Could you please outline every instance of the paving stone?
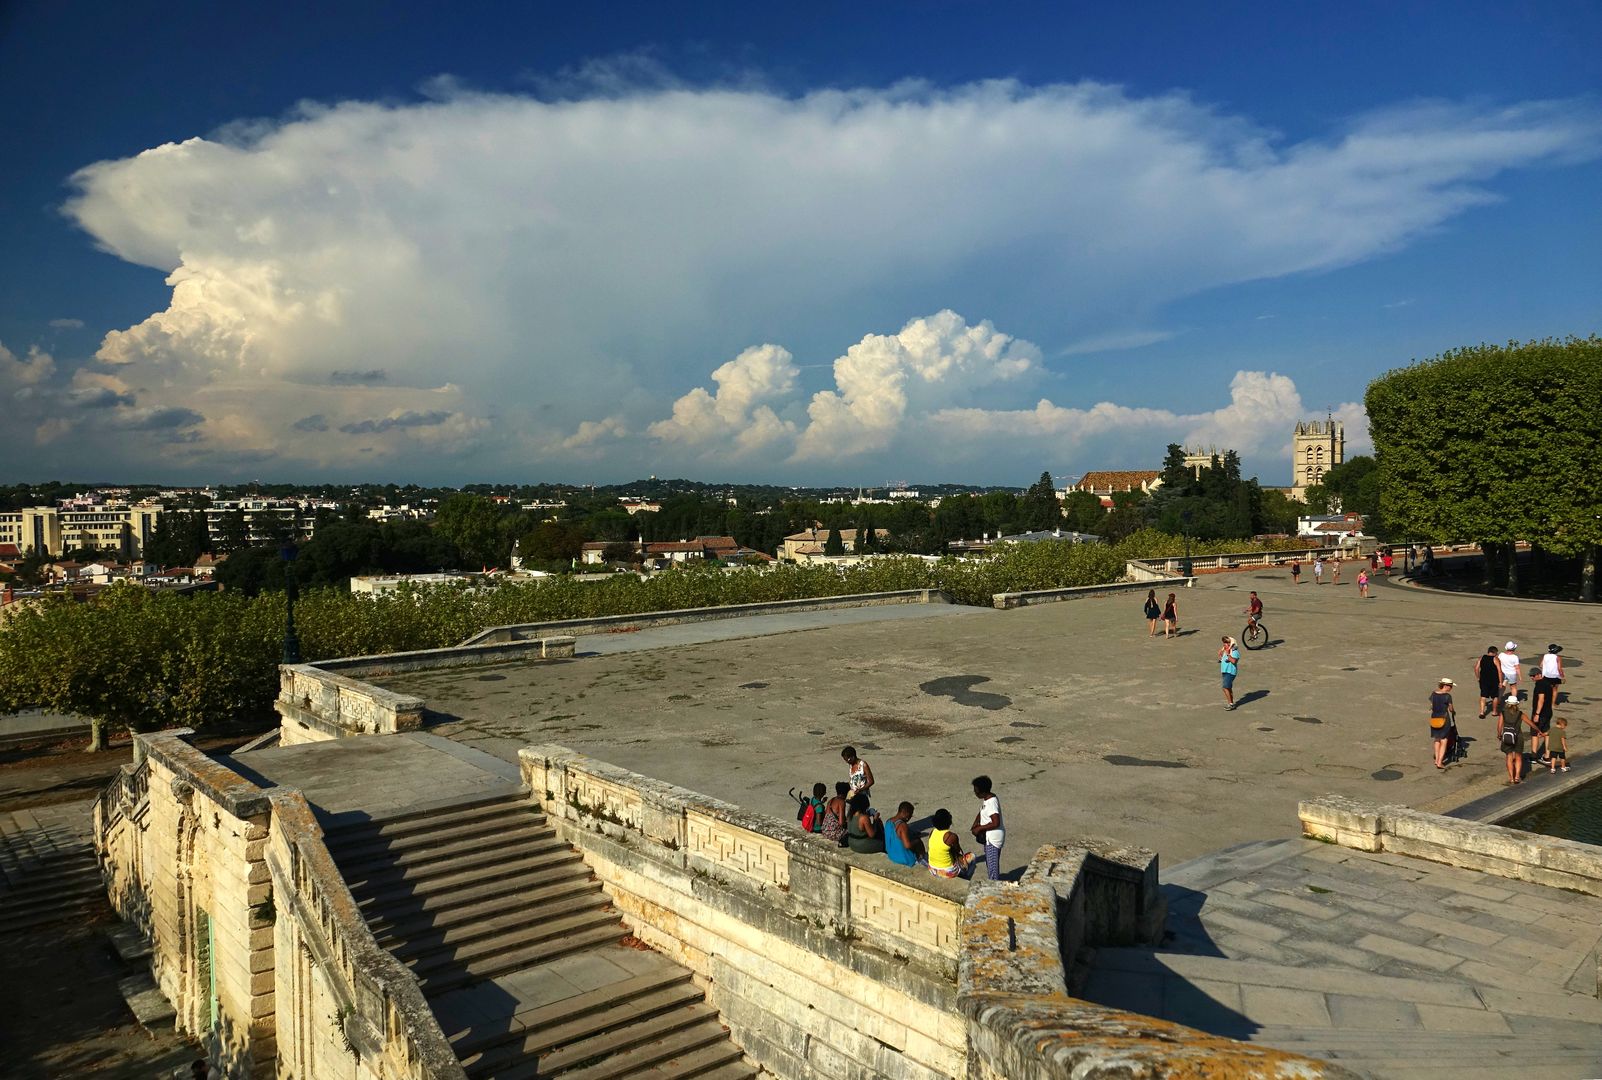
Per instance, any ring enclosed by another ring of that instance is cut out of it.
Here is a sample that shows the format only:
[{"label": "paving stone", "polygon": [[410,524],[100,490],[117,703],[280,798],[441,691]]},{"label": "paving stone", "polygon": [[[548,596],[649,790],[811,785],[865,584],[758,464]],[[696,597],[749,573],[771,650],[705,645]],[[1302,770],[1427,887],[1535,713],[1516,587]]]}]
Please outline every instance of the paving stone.
[{"label": "paving stone", "polygon": [[1535,962],[1526,957],[1505,951],[1501,946],[1488,946],[1446,935],[1442,935],[1426,943],[1428,948],[1460,957],[1467,961],[1486,964],[1500,968],[1514,975],[1526,975]]},{"label": "paving stone", "polygon": [[1246,985],[1242,987],[1243,1011],[1255,1023],[1261,1025],[1281,1025],[1303,1027],[1322,1027],[1333,1026],[1323,993],[1280,987],[1266,987]]},{"label": "paving stone", "polygon": [[1371,970],[1373,966],[1373,955],[1360,949],[1315,937],[1299,937],[1286,941],[1286,947],[1298,953],[1304,954],[1319,960],[1328,961],[1361,971]]},{"label": "paving stone", "polygon": [[1503,901],[1511,899],[1515,894],[1514,890],[1499,884],[1490,884],[1483,881],[1466,878],[1451,881],[1432,879],[1424,884],[1437,886],[1452,894],[1477,897],[1484,900]]},{"label": "paving stone", "polygon": [[581,991],[592,990],[630,977],[631,973],[604,956],[594,952],[586,952],[560,958],[544,966],[545,970],[563,979]]},{"label": "paving stone", "polygon": [[1593,1024],[1602,1023],[1602,1001],[1591,997],[1582,997],[1555,992],[1548,993],[1514,990],[1492,987],[1481,987],[1476,991],[1487,1007],[1508,1015],[1539,1016],[1554,1020],[1584,1021]]},{"label": "paving stone", "polygon": [[1377,997],[1330,994],[1325,996],[1326,1006],[1335,1027],[1356,1029],[1364,1031],[1417,1031],[1421,1025],[1420,1017],[1413,1003]]},{"label": "paving stone", "polygon": [[1253,1024],[1246,1016],[1243,1010],[1241,987],[1237,984],[1207,980],[1191,980],[1171,978],[1165,981],[1161,1016],[1171,1021],[1211,1033],[1239,1037],[1247,1032]]},{"label": "paving stone", "polygon": [[550,969],[552,965],[525,969],[503,975],[471,989],[480,989],[487,985],[496,989],[483,991],[482,1001],[495,1003],[499,1010],[497,1015],[505,1015],[509,998],[512,1013],[540,1007],[577,995],[592,987],[582,987]]},{"label": "paving stone", "polygon": [[1269,889],[1258,891],[1254,898],[1260,903],[1290,911],[1318,920],[1329,919],[1339,915],[1341,909],[1336,906]]},{"label": "paving stone", "polygon": [[[1358,928],[1368,934],[1374,934],[1420,946],[1437,936],[1434,932],[1405,924],[1398,919],[1386,920],[1365,913],[1349,912],[1339,917],[1338,923],[1343,926]],[[1361,934],[1353,942],[1360,940]]]},{"label": "paving stone", "polygon": [[1430,1031],[1484,1034],[1506,1034],[1512,1031],[1508,1021],[1502,1014],[1479,1008],[1468,1008],[1420,1003],[1414,1006],[1424,1030]]},{"label": "paving stone", "polygon": [[1098,969],[1092,971],[1082,992],[1084,999],[1112,1008],[1152,1014],[1165,999],[1165,983],[1170,980],[1165,972],[1149,973]]},{"label": "paving stone", "polygon": [[1285,937],[1288,931],[1276,926],[1227,912],[1208,912],[1202,923],[1210,929],[1221,928],[1232,931],[1237,935],[1241,935],[1263,941],[1275,942]]},{"label": "paving stone", "polygon": [[1442,972],[1449,970],[1462,962],[1460,957],[1453,955],[1444,955],[1438,951],[1377,934],[1368,934],[1356,941],[1356,947],[1419,967]]},{"label": "paving stone", "polygon": [[1481,945],[1493,945],[1504,936],[1498,931],[1423,912],[1414,912],[1402,918],[1401,922],[1406,925],[1433,931],[1437,934],[1459,940]]}]

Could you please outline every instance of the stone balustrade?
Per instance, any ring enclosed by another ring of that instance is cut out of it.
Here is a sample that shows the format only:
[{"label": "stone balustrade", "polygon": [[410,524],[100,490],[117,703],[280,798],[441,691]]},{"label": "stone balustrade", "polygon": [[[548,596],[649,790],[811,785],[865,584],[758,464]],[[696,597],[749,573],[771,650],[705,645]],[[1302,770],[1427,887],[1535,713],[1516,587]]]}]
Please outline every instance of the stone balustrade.
[{"label": "stone balustrade", "polygon": [[1602,896],[1602,847],[1419,811],[1405,806],[1381,805],[1333,794],[1299,803],[1299,815],[1304,835],[1363,851],[1395,853],[1477,870],[1494,875]]},{"label": "stone balustrade", "polygon": [[962,904],[969,885],[893,864],[884,855],[858,855],[786,823],[550,745],[520,751],[524,779],[562,835],[582,851],[638,937],[688,966],[709,983],[709,995],[737,1042],[771,1073],[792,1080],[824,1075],[878,1076],[927,1080],[964,1075],[966,1049],[960,1028],[952,1024]]},{"label": "stone balustrade", "polygon": [[548,636],[542,638],[337,659],[304,664],[280,666],[280,693],[274,705],[281,717],[283,746],[350,736],[404,732],[422,727],[426,703],[419,697],[396,693],[362,680],[367,677],[422,670],[573,656],[574,644],[572,637]]}]

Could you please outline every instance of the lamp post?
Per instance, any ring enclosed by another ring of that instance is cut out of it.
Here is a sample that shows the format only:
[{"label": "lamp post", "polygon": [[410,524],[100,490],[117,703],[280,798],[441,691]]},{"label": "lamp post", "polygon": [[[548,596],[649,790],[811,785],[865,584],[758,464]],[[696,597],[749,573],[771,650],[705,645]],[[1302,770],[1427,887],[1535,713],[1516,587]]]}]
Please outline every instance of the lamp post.
[{"label": "lamp post", "polygon": [[301,662],[300,646],[294,622],[294,606],[297,596],[294,565],[298,549],[291,539],[280,548],[280,556],[284,563],[286,591],[286,619],[282,650],[282,663],[287,664],[297,664]]},{"label": "lamp post", "polygon": [[1193,576],[1193,567],[1190,550],[1189,526],[1191,518],[1191,511],[1187,510],[1181,512],[1182,530],[1184,536],[1185,552],[1181,568],[1182,576],[1189,578]]}]

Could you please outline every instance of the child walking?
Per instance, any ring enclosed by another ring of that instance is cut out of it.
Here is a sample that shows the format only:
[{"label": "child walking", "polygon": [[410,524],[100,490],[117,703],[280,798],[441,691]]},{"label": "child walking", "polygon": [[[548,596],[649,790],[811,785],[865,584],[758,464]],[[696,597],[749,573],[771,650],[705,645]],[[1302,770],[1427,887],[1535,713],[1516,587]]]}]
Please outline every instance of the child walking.
[{"label": "child walking", "polygon": [[1549,749],[1550,759],[1549,772],[1564,771],[1569,771],[1566,736],[1567,722],[1565,718],[1558,717],[1553,719],[1549,739]]}]

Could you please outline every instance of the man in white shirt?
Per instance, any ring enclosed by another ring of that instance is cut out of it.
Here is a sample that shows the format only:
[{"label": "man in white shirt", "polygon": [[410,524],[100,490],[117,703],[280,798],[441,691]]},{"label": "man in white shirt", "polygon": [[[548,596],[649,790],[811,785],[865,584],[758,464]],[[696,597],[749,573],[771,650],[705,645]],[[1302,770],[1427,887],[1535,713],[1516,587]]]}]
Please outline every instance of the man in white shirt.
[{"label": "man in white shirt", "polygon": [[1000,858],[1005,836],[999,799],[992,791],[992,781],[988,776],[982,775],[974,778],[972,784],[975,797],[981,800],[981,808],[974,820],[971,831],[975,838],[983,843],[986,866],[991,880],[1001,880]]},{"label": "man in white shirt", "polygon": [[1498,662],[1501,680],[1501,689],[1505,693],[1516,690],[1519,680],[1521,661],[1517,654],[1518,645],[1512,641],[1508,641],[1505,645],[1504,649],[1498,656]]}]

